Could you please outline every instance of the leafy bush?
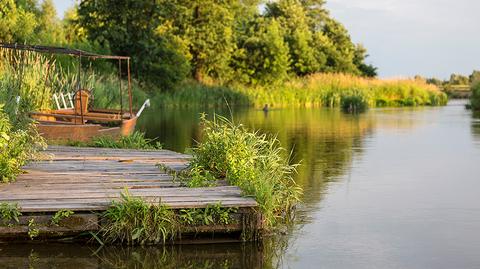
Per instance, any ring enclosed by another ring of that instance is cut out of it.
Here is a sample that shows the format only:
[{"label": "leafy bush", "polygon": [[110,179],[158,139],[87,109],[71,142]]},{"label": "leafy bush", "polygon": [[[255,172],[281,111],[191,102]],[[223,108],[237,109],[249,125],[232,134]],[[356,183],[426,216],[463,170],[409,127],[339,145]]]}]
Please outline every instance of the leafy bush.
[{"label": "leafy bush", "polygon": [[272,226],[282,220],[291,212],[295,205],[299,201],[302,190],[293,180],[296,165],[291,165],[288,158],[285,158],[286,153],[284,149],[280,147],[278,139],[256,132],[250,132],[241,125],[236,125],[224,117],[216,116],[213,121],[206,120],[205,115],[202,115],[202,122],[205,127],[203,141],[193,151],[193,159],[189,167],[196,172],[190,174],[196,182],[203,179],[207,182],[211,182],[212,175],[217,180],[225,179],[232,185],[240,186],[245,195],[254,196],[265,218],[267,226]]},{"label": "leafy bush", "polygon": [[3,105],[0,104],[0,182],[9,182],[14,181],[16,177],[21,171],[21,167],[27,163],[27,161],[34,159],[39,148],[45,147],[44,141],[38,134],[33,124],[29,123],[20,129],[14,129],[7,115],[3,111]]},{"label": "leafy bush", "polygon": [[346,96],[341,99],[341,110],[347,113],[360,113],[365,111],[368,107],[367,101],[360,95],[353,95],[349,96]]},{"label": "leafy bush", "polygon": [[480,82],[475,84],[471,87],[472,93],[470,99],[470,108],[477,111],[480,111]]},{"label": "leafy bush", "polygon": [[13,221],[14,222],[18,223],[19,222],[19,218],[22,214],[21,215],[20,209],[17,203],[11,204],[13,203],[8,203],[2,202],[4,203],[0,203],[0,225],[11,225]]}]

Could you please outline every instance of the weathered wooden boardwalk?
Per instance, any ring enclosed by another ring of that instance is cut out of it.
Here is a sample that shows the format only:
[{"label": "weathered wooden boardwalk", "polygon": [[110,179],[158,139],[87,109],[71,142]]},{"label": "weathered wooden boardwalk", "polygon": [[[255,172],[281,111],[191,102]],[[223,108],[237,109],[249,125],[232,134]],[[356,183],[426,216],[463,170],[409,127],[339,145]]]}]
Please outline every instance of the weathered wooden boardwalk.
[{"label": "weathered wooden boardwalk", "polygon": [[[14,183],[0,185],[0,202],[17,203],[21,209],[23,216],[20,222],[25,224],[30,216],[36,216],[40,222],[56,212],[65,209],[75,211],[77,216],[85,218],[78,220],[75,227],[48,227],[47,231],[54,231],[59,229],[64,232],[77,232],[97,229],[97,215],[91,213],[105,211],[111,204],[112,200],[118,200],[122,192],[127,189],[132,196],[141,197],[150,202],[161,202],[174,209],[191,208],[201,208],[211,204],[220,203],[225,207],[235,207],[240,209],[253,210],[257,205],[253,198],[243,197],[239,188],[232,186],[223,186],[203,188],[192,188],[182,187],[180,182],[176,182],[171,175],[161,171],[157,166],[158,163],[177,170],[185,168],[190,156],[166,150],[148,151],[117,149],[87,148],[56,146],[50,146],[42,160],[31,163],[25,167],[25,173],[19,176]],[[27,232],[28,227],[0,227],[0,238],[15,234],[21,234]],[[236,230],[242,227],[225,227]]]}]

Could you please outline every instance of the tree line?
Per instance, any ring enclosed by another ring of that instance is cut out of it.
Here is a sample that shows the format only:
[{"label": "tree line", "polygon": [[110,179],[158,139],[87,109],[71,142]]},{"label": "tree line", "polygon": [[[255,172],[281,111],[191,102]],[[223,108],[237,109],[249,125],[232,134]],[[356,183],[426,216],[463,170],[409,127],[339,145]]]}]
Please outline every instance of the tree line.
[{"label": "tree line", "polygon": [[478,70],[473,70],[471,74],[469,75],[456,74],[454,73],[450,75],[449,79],[444,80],[436,78],[429,78],[425,79],[420,76],[415,76],[416,79],[419,79],[426,80],[427,83],[432,84],[433,84],[440,87],[457,86],[471,86],[480,82],[480,71]]},{"label": "tree line", "polygon": [[67,11],[62,20],[58,19],[52,0],[2,0],[0,4],[0,37],[1,41],[51,45],[60,45],[122,55],[132,56],[134,75],[141,80],[164,90],[173,88],[178,82],[191,78],[201,82],[229,83],[236,82],[249,85],[278,83],[293,77],[301,77],[320,72],[345,73],[369,77],[376,77],[376,67],[366,63],[367,51],[362,45],[353,43],[346,28],[331,16],[325,6],[324,0],[280,0],[276,1],[244,0],[84,0]]}]

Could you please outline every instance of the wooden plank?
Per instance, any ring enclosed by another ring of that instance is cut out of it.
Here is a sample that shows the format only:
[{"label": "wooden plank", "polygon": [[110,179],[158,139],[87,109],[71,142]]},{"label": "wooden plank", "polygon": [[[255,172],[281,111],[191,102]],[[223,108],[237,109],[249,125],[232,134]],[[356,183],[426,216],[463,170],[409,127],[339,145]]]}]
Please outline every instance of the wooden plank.
[{"label": "wooden plank", "polygon": [[210,204],[221,202],[223,206],[240,207],[256,207],[257,203],[251,197],[243,197],[240,188],[232,186],[224,186],[204,188],[191,188],[181,187],[179,181],[175,182],[172,176],[161,171],[155,164],[160,163],[184,169],[190,156],[165,150],[155,151],[128,150],[122,149],[79,148],[59,146],[54,146],[46,150],[50,159],[31,163],[25,167],[26,173],[19,176],[17,182],[0,186],[0,202],[17,202],[24,213],[45,212],[53,212],[63,209],[68,209],[85,212],[92,211],[103,211],[110,207],[112,200],[119,200],[124,188],[128,188],[131,195],[135,197],[142,197],[146,202],[155,203],[162,202],[173,208],[189,208],[204,207]]}]

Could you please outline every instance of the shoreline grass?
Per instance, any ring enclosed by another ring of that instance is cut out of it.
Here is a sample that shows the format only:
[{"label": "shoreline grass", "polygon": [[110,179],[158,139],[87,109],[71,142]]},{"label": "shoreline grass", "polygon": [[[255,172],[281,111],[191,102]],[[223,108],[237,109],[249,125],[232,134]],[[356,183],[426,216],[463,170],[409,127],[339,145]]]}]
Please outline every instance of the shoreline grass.
[{"label": "shoreline grass", "polygon": [[231,105],[240,105],[260,108],[267,104],[272,107],[340,107],[343,99],[357,97],[366,101],[368,107],[436,105],[445,105],[448,97],[436,87],[423,81],[410,79],[385,80],[366,78],[345,74],[323,73],[301,78],[296,78],[282,84],[275,84],[263,86],[254,86],[250,87],[239,84],[233,84],[226,86],[211,84],[203,84],[193,81],[186,81],[173,91],[160,93],[155,96],[153,103],[163,106],[178,106],[182,107],[195,106],[224,106],[226,102]]}]

